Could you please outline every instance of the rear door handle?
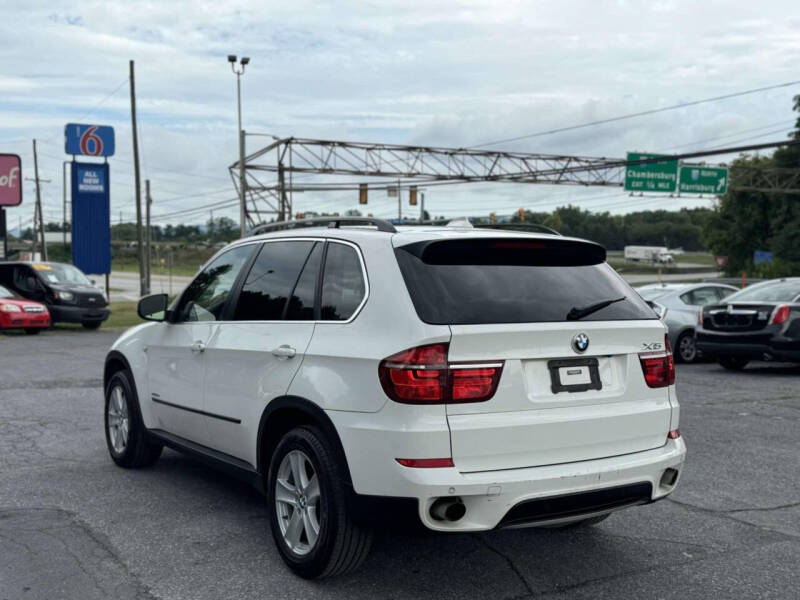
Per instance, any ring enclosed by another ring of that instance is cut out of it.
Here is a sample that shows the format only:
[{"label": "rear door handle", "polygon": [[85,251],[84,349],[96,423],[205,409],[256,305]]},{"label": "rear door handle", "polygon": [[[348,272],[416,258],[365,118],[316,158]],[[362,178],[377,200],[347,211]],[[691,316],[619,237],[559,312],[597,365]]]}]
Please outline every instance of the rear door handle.
[{"label": "rear door handle", "polygon": [[292,347],[286,344],[284,344],[272,350],[272,354],[277,357],[286,359],[293,358],[296,354],[296,350]]},{"label": "rear door handle", "polygon": [[204,342],[199,340],[194,342],[190,345],[190,350],[194,353],[203,353],[206,347]]}]

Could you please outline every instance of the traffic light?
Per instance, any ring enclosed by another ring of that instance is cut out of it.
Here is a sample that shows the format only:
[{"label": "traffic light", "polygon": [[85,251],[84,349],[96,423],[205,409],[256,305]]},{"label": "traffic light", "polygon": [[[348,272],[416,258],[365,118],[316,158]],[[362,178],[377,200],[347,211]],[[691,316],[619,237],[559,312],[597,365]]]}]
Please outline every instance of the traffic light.
[{"label": "traffic light", "polygon": [[489,219],[491,224],[496,224],[497,220],[496,219],[496,215],[493,211],[491,214],[490,212]]},{"label": "traffic light", "polygon": [[368,202],[368,195],[367,191],[368,187],[367,184],[359,184],[359,205],[366,205]]},{"label": "traffic light", "polygon": [[523,208],[519,208],[518,210],[519,218],[520,216],[520,221],[523,222],[525,221],[525,211]]},{"label": "traffic light", "polygon": [[410,186],[409,191],[409,203],[412,207],[417,205],[417,187],[415,186]]}]

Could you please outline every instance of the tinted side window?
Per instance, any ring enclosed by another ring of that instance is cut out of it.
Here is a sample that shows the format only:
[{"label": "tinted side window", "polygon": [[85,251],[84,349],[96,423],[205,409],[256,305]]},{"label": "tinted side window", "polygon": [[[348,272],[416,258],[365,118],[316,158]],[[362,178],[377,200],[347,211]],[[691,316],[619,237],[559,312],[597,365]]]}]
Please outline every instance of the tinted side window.
[{"label": "tinted side window", "polygon": [[[262,247],[246,279],[240,295],[233,320],[282,320],[286,304],[314,243],[309,241],[266,242]],[[311,304],[313,312],[313,291]]]},{"label": "tinted side window", "polygon": [[213,321],[221,319],[227,299],[239,273],[251,255],[254,250],[254,245],[246,245],[237,247],[219,256],[211,263],[193,280],[184,293],[177,308],[176,322],[190,321]]},{"label": "tinted side window", "polygon": [[714,287],[705,287],[694,290],[690,293],[690,304],[698,306],[704,306],[717,303],[720,300]]},{"label": "tinted side window", "polygon": [[316,243],[308,257],[290,299],[286,313],[286,320],[315,320],[315,295],[322,255],[323,243]]},{"label": "tinted side window", "polygon": [[723,288],[717,288],[717,291],[720,297],[720,299],[724,299],[726,298],[733,293],[737,291],[738,290]]},{"label": "tinted side window", "polygon": [[324,269],[321,300],[321,320],[346,320],[350,318],[361,303],[366,293],[366,287],[360,261],[356,252],[352,247],[338,243],[329,243]]}]

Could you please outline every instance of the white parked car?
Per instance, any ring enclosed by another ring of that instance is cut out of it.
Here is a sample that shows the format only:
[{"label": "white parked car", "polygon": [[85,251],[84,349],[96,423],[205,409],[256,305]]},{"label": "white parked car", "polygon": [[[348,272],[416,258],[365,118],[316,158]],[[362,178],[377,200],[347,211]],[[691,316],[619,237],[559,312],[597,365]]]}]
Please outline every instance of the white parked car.
[{"label": "white parked car", "polygon": [[116,464],[128,468],[152,465],[166,445],[245,477],[265,492],[272,532],[281,555],[290,568],[305,578],[346,573],[361,564],[371,544],[370,514],[407,505],[428,529],[445,532],[472,532],[496,528],[597,523],[616,510],[661,499],[675,489],[686,451],[679,432],[673,361],[665,327],[646,303],[605,262],[605,249],[588,241],[552,235],[447,227],[397,229],[382,220],[334,218],[322,221],[331,226],[269,231],[236,241],[213,257],[169,308],[165,294],[141,299],[139,315],[152,321],[127,331],[114,345],[105,364],[105,423],[109,451]]}]

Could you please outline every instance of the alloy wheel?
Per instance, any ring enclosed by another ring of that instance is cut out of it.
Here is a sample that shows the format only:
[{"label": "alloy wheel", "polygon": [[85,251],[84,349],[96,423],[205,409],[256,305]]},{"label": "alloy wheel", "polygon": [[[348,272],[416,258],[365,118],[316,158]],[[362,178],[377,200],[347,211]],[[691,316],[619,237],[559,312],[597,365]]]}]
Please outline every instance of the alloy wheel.
[{"label": "alloy wheel", "polygon": [[683,361],[688,363],[691,362],[695,359],[697,351],[694,337],[691,335],[684,335],[679,342],[679,350],[680,356]]},{"label": "alloy wheel", "polygon": [[121,386],[115,386],[111,391],[108,403],[107,414],[107,426],[112,448],[117,455],[123,454],[127,446],[130,427],[130,422],[127,402],[124,391]]},{"label": "alloy wheel", "polygon": [[278,470],[274,491],[275,505],[280,529],[284,542],[293,553],[301,556],[310,553],[316,545],[319,538],[321,516],[320,503],[321,495],[318,476],[310,458],[300,450],[292,450],[283,457]]}]

